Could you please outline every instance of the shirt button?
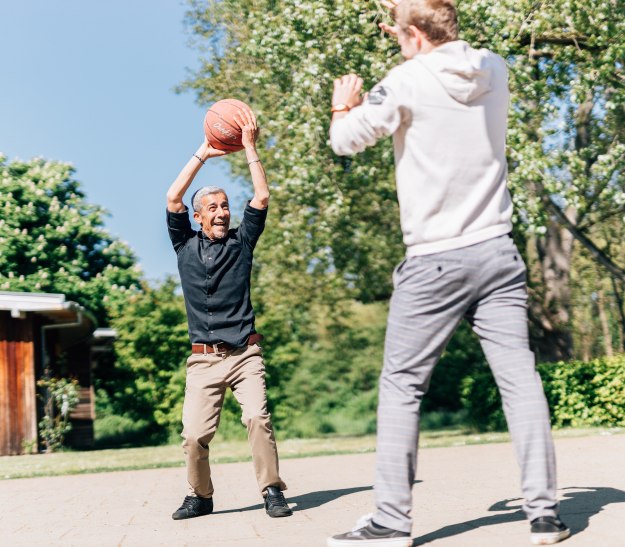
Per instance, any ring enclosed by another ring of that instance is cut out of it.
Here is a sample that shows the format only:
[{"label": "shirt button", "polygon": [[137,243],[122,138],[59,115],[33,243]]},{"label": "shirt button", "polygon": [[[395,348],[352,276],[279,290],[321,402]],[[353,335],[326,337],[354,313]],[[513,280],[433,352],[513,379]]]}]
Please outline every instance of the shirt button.
[{"label": "shirt button", "polygon": [[210,332],[211,334],[215,332],[211,330]]}]

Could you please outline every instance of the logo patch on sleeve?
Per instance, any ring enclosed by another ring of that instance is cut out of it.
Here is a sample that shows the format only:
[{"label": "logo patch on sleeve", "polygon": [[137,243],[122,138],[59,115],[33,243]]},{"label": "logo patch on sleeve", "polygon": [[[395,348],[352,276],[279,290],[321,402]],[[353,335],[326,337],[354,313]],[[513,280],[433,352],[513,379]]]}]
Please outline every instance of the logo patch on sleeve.
[{"label": "logo patch on sleeve", "polygon": [[383,86],[377,86],[370,91],[368,95],[367,101],[371,104],[375,105],[379,105],[383,103],[387,96],[386,91]]}]

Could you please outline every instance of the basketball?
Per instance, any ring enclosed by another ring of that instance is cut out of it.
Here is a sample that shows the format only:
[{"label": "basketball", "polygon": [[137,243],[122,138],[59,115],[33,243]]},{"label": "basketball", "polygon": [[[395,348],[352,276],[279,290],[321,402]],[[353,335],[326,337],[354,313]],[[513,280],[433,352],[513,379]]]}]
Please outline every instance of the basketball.
[{"label": "basketball", "polygon": [[223,99],[213,104],[206,113],[204,120],[204,128],[205,134],[210,145],[214,148],[225,151],[232,152],[244,149],[243,148],[241,137],[242,133],[233,116],[240,110],[244,108],[251,110],[249,106],[243,102],[235,99]]}]

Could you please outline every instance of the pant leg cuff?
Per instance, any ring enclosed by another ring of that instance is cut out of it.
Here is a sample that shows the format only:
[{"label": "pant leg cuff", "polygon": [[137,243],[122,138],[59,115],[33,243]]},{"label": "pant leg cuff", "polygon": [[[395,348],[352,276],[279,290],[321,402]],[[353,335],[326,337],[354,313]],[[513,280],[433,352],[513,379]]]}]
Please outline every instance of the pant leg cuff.
[{"label": "pant leg cuff", "polygon": [[391,517],[377,510],[372,517],[372,521],[376,524],[394,530],[407,533],[411,533],[412,525],[411,521],[406,522],[406,521]]}]

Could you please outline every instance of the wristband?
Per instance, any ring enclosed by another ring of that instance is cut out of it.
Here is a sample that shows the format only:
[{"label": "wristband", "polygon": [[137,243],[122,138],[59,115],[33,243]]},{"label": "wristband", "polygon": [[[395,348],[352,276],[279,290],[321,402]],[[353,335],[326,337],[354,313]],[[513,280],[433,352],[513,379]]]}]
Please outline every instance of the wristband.
[{"label": "wristband", "polygon": [[261,162],[261,160],[260,159],[257,159],[253,160],[249,162],[248,161],[248,165],[250,165],[257,162]]},{"label": "wristband", "polygon": [[332,105],[331,110],[332,113],[339,112],[347,112],[352,108],[346,104],[342,103],[339,103],[335,105]]},{"label": "wristband", "polygon": [[206,162],[201,157],[196,154],[193,154],[193,156],[199,160],[202,165],[205,165]]}]

